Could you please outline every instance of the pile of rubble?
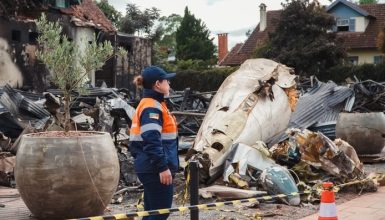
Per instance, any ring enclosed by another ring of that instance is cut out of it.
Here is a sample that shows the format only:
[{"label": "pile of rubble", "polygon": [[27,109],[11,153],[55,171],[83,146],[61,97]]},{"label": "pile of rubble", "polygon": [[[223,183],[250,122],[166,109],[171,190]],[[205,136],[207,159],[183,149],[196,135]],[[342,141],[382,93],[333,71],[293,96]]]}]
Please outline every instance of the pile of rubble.
[{"label": "pile of rubble", "polygon": [[[365,171],[353,144],[339,138],[338,128],[341,112],[352,112],[361,113],[385,111],[385,84],[372,81],[357,82],[343,86],[337,85],[333,82],[324,83],[314,79],[305,84],[298,84],[296,77],[290,68],[270,60],[258,59],[247,61],[234,73],[228,77],[217,92],[200,93],[187,89],[183,91],[173,91],[166,101],[179,123],[179,152],[187,161],[196,160],[200,162],[200,181],[212,186],[200,189],[201,195],[205,197],[215,196],[226,199],[246,198],[259,195],[297,192],[306,189],[316,189],[324,180],[339,183],[365,179],[368,175]],[[133,159],[128,150],[129,135],[127,131],[139,99],[133,99],[129,90],[100,87],[87,89],[86,95],[73,92],[74,101],[71,105],[72,130],[107,131],[112,135],[118,154],[121,172],[120,185],[114,202],[122,201],[122,194],[131,190],[137,190],[140,184],[133,170]],[[21,135],[34,132],[63,129],[62,97],[61,91],[52,89],[42,94],[26,92],[14,89],[7,85],[0,89],[0,185],[14,186],[13,170],[17,148]],[[313,201],[317,199],[317,194],[305,197],[290,196],[282,200],[291,205],[297,205],[302,201]],[[375,182],[368,182],[360,187],[369,190],[375,189]],[[366,127],[373,126],[369,123]]]},{"label": "pile of rubble", "polygon": [[[63,130],[63,126],[62,91],[55,89],[50,89],[44,93],[27,92],[14,89],[8,84],[0,88],[0,185],[9,186],[15,186],[13,171],[18,144],[22,135],[34,132],[38,132],[54,130]],[[131,120],[140,97],[134,99],[130,91],[123,89],[116,89],[102,87],[98,88],[90,88],[81,95],[75,91],[72,95],[74,100],[71,104],[71,130],[99,131],[107,132],[111,134],[118,152],[118,157],[120,161],[121,175],[120,188],[127,186],[140,185],[133,170],[133,159],[128,150],[129,134],[126,133],[131,124]],[[214,92],[199,93],[186,89],[184,92],[173,91],[171,96],[166,101],[175,114],[180,125],[179,134],[188,136],[182,138],[184,141],[190,135],[196,134],[198,130]],[[181,146],[187,148],[191,145],[182,140]]]},{"label": "pile of rubble", "polygon": [[[232,187],[251,191],[264,190],[271,194],[287,194],[305,189],[316,190],[323,181],[331,181],[337,184],[366,179],[368,175],[365,171],[355,149],[347,141],[339,139],[335,129],[341,112],[364,112],[381,111],[380,116],[385,118],[383,113],[385,109],[381,101],[385,96],[383,84],[370,81],[360,82],[345,86],[339,86],[332,82],[323,83],[316,80],[312,81],[311,86],[299,89],[291,69],[283,65],[270,60],[257,59],[247,61],[235,72],[226,79],[213,99],[192,147],[188,152],[185,159],[198,161],[200,165],[200,180],[206,184],[211,184],[217,181],[220,177]],[[359,187],[370,191],[376,189],[375,181],[367,181]],[[283,201],[291,205],[296,205],[300,203],[299,197],[289,197]],[[362,126],[373,130],[376,122],[366,120]],[[370,141],[365,135],[368,131],[361,134],[361,138],[369,145]],[[209,191],[220,197],[224,189],[220,188],[217,192]],[[382,135],[382,144],[378,147],[381,152],[385,143]],[[318,196],[314,195],[306,198],[311,201],[315,200]],[[235,198],[254,196],[243,192],[242,196]],[[234,189],[229,187],[225,190],[227,194]],[[385,127],[381,126],[382,133],[385,133]],[[298,90],[301,94],[296,96]]]}]

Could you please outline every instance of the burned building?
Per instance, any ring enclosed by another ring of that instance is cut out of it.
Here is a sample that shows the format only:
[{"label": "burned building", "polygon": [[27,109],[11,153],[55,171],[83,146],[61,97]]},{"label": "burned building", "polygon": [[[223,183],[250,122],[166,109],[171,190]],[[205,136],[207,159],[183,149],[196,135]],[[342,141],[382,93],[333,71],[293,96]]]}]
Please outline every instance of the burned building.
[{"label": "burned building", "polygon": [[92,85],[97,85],[104,82],[110,87],[119,87],[130,88],[132,76],[138,73],[146,66],[151,64],[151,40],[118,33],[116,29],[92,0],[32,0],[28,1],[16,0],[2,0],[0,3],[0,38],[3,38],[8,44],[7,52],[11,55],[12,60],[17,66],[22,74],[23,84],[17,86],[26,89],[38,91],[42,91],[49,87],[49,74],[43,65],[36,60],[37,41],[38,35],[36,28],[35,20],[40,17],[41,13],[46,13],[48,20],[53,21],[57,21],[62,25],[64,34],[71,40],[76,42],[80,49],[84,48],[84,42],[94,41],[94,34],[97,41],[101,42],[105,40],[110,40],[115,48],[115,53],[120,46],[124,48],[128,51],[127,57],[119,57],[115,55],[107,61],[102,70],[97,71],[89,77]]}]

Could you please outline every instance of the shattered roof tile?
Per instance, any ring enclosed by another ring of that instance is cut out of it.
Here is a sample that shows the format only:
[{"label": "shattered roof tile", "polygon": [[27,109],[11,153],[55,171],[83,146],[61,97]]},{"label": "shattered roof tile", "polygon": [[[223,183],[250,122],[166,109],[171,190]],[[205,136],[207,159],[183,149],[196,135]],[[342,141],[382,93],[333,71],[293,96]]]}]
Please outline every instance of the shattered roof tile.
[{"label": "shattered roof tile", "polygon": [[92,26],[92,23],[98,29],[100,29],[106,32],[116,32],[116,30],[113,25],[112,23],[92,0],[83,0],[81,4],[77,5],[73,5],[69,8],[64,9],[60,9],[60,11],[64,14],[70,15],[75,17],[81,21],[74,21],[76,25],[83,26]]}]

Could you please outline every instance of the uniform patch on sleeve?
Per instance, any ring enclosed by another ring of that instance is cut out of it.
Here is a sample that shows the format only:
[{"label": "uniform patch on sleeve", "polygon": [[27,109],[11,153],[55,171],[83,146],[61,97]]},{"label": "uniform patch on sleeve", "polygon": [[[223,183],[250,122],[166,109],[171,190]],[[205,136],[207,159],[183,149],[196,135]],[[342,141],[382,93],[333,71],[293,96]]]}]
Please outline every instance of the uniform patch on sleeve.
[{"label": "uniform patch on sleeve", "polygon": [[149,116],[149,118],[158,120],[159,118],[159,114],[155,113],[150,113]]}]

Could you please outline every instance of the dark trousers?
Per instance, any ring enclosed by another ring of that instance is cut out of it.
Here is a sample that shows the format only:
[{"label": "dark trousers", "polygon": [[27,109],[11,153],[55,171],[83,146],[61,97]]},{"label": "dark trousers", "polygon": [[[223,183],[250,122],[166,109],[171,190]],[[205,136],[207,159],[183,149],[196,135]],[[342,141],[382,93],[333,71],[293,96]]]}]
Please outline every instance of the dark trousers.
[{"label": "dark trousers", "polygon": [[[144,187],[144,206],[145,210],[154,210],[158,209],[171,208],[172,204],[173,194],[173,184],[169,185],[165,185],[160,183],[160,178],[159,174],[155,173],[137,173],[137,175]],[[164,214],[162,215],[158,215],[143,217],[143,220],[166,220],[170,214]]]}]

